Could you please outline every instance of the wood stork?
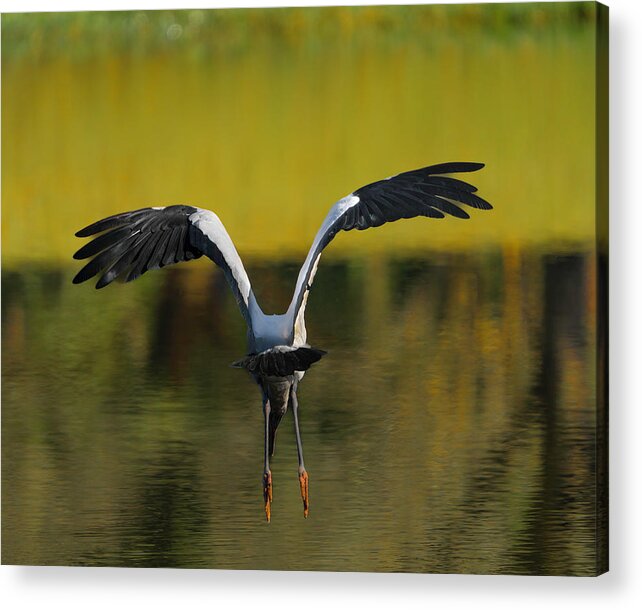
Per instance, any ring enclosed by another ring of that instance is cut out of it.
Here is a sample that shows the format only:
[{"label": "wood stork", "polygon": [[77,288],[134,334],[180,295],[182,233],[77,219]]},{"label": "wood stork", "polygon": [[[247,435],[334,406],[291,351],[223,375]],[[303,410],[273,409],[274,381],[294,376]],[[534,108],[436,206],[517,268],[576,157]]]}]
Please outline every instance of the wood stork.
[{"label": "wood stork", "polygon": [[460,204],[479,209],[491,209],[492,205],[475,194],[476,187],[446,174],[477,171],[483,167],[482,163],[450,162],[406,172],[361,187],[338,201],[330,210],[320,227],[299,273],[291,303],[283,315],[266,315],[257,302],[248,277],[232,240],[216,214],[211,211],[188,205],[172,205],[165,207],[149,207],[114,215],[91,224],[76,233],[78,237],[98,236],[74,253],[74,259],[92,259],[74,276],[73,283],[81,283],[101,273],[95,288],[103,288],[118,278],[128,282],[151,270],[206,255],[222,268],[247,325],[248,354],[233,365],[248,370],[261,390],[264,419],[264,450],[263,493],[266,518],[270,521],[272,497],[270,458],[274,451],[276,430],[288,407],[292,409],[298,457],[298,472],[304,515],[308,517],[309,505],[308,478],[304,463],[298,416],[297,388],[305,372],[327,352],[308,345],[304,316],[306,304],[322,251],[340,231],[362,230],[398,220],[416,217],[443,218],[446,214],[465,219],[470,217]]}]

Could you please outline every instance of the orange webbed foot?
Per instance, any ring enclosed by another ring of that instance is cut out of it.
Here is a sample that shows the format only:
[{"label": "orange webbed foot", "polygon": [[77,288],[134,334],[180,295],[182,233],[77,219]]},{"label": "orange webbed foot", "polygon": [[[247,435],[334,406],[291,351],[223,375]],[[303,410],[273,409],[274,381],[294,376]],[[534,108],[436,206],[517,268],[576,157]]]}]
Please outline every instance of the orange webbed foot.
[{"label": "orange webbed foot", "polygon": [[303,510],[304,518],[307,518],[309,513],[309,503],[308,476],[307,472],[304,470],[299,473],[299,479],[301,496],[303,503]]},{"label": "orange webbed foot", "polygon": [[272,481],[271,472],[267,471],[263,476],[263,489],[265,508],[266,519],[269,524],[271,517],[271,506],[273,494],[272,487]]}]

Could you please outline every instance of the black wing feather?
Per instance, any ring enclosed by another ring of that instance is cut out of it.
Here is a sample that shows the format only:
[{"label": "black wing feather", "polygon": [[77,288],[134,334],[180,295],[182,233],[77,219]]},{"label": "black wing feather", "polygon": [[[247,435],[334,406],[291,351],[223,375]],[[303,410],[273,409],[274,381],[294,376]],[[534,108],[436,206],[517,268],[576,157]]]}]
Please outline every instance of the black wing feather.
[{"label": "black wing feather", "polygon": [[453,216],[463,219],[467,219],[470,218],[469,214],[464,210],[448,200],[431,195],[423,194],[424,197],[431,207]]},{"label": "black wing feather", "polygon": [[[476,171],[484,166],[480,163],[453,162],[435,165],[399,174],[390,178],[372,183],[354,191],[353,195],[359,197],[359,203],[346,213],[341,222],[341,229],[348,230],[355,228],[361,230],[404,218],[423,216],[434,218],[443,218],[445,214],[464,219],[470,216],[458,206],[462,204],[479,209],[491,209],[492,207],[487,201],[474,194],[476,187],[467,183],[441,174]],[[354,222],[359,211],[358,219],[364,218],[365,222]],[[389,201],[393,201],[396,205],[390,209]],[[378,209],[380,213],[370,213]]]},{"label": "black wing feather", "polygon": [[126,250],[109,268],[101,277],[95,287],[99,289],[106,286],[124,273],[124,272],[130,265],[136,254],[136,250],[132,249],[133,250]]},{"label": "black wing feather", "polygon": [[177,262],[175,254],[176,254],[178,248],[180,232],[180,228],[176,227],[171,230],[171,234],[169,238],[169,242],[163,260],[163,264],[166,265],[172,264]]},{"label": "black wing feather", "polygon": [[145,235],[143,238],[134,236],[119,243],[100,253],[90,261],[78,272],[73,280],[73,283],[81,283],[93,277],[105,269],[111,267],[114,262],[121,258],[121,256],[131,248],[135,255],[137,251],[135,248],[136,242],[145,241],[149,236]]},{"label": "black wing feather", "polygon": [[128,238],[132,236],[130,228],[126,227],[119,227],[102,234],[85,245],[76,252],[73,256],[74,259],[79,260],[85,259],[95,255],[123,241],[124,238]]},{"label": "black wing feather", "polygon": [[175,205],[162,208],[146,208],[114,215],[96,222],[78,231],[75,235],[82,237],[98,235],[74,254],[74,259],[84,259],[94,257],[74,276],[73,283],[80,283],[102,273],[95,287],[102,288],[119,277],[129,282],[150,270],[170,264],[200,257],[203,253],[189,241],[189,216],[198,210],[194,206]]},{"label": "black wing feather", "polygon": [[153,252],[152,253],[147,267],[148,270],[157,269],[163,266],[163,259],[170,236],[169,231],[163,231],[159,237]]},{"label": "black wing feather", "polygon": [[134,258],[130,269],[125,280],[127,282],[133,281],[145,273],[150,256],[156,244],[157,236],[152,233],[149,239],[148,238],[142,246],[138,250]]},{"label": "black wing feather", "polygon": [[117,214],[95,222],[80,230],[74,234],[78,237],[87,237],[107,230],[108,229],[130,223],[152,208],[143,208],[138,210],[127,212]]},{"label": "black wing feather", "polygon": [[411,174],[434,175],[469,172],[480,170],[484,167],[484,163],[472,162],[447,162],[445,163],[437,164],[416,170],[412,170],[405,174]]},{"label": "black wing feather", "polygon": [[424,179],[425,184],[426,183],[462,191],[475,192],[478,190],[476,186],[454,178],[446,176],[434,176],[432,175]]}]

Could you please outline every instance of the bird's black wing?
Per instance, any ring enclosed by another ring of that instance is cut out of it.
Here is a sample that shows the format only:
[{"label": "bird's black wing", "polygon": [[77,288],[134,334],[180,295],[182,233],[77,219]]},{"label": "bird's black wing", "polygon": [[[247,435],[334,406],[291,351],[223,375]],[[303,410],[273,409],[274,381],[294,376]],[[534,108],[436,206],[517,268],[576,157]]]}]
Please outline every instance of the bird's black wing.
[{"label": "bird's black wing", "polygon": [[173,205],[165,207],[150,207],[114,215],[91,224],[76,233],[78,237],[96,236],[73,255],[75,259],[92,259],[74,276],[73,283],[80,283],[100,274],[96,287],[101,289],[117,279],[129,282],[150,270],[198,258],[204,254],[222,268],[239,304],[243,315],[249,323],[248,304],[251,292],[251,286],[243,265],[230,237],[217,215],[208,210],[186,205]]},{"label": "bird's black wing", "polygon": [[398,220],[420,216],[439,218],[449,215],[468,220],[469,214],[459,206],[463,204],[477,209],[492,209],[491,204],[474,194],[478,189],[470,184],[443,174],[475,171],[482,168],[484,164],[456,162],[436,165],[399,174],[395,176],[369,184],[354,191],[348,198],[358,198],[333,224],[333,230],[362,230]]},{"label": "bird's black wing", "polygon": [[476,194],[477,187],[447,174],[476,171],[485,166],[481,163],[451,162],[431,166],[403,173],[363,186],[337,202],[330,210],[317,234],[299,275],[290,311],[294,315],[295,331],[299,325],[298,320],[304,310],[308,292],[313,280],[321,253],[339,231],[362,230],[403,219],[416,217],[443,218],[448,215],[463,219],[470,217],[462,205],[484,210],[491,209],[491,205]]}]

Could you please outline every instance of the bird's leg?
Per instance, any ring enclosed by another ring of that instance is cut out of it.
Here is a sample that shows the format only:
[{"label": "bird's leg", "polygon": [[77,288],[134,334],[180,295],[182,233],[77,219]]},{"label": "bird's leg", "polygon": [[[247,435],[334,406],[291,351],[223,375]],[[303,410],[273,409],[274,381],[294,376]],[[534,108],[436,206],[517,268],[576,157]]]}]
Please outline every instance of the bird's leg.
[{"label": "bird's leg", "polygon": [[309,510],[308,475],[305,469],[303,457],[302,443],[299,429],[298,414],[298,400],[296,394],[297,385],[296,383],[291,387],[290,398],[294,420],[294,423],[299,465],[298,470],[300,489],[303,505],[303,509],[304,517],[307,518]]},{"label": "bird's leg", "polygon": [[263,406],[265,422],[265,436],[264,459],[263,486],[263,490],[266,518],[270,523],[271,515],[272,491],[272,482],[269,461],[269,428],[270,410],[271,410],[269,398],[265,395],[263,401]]}]

